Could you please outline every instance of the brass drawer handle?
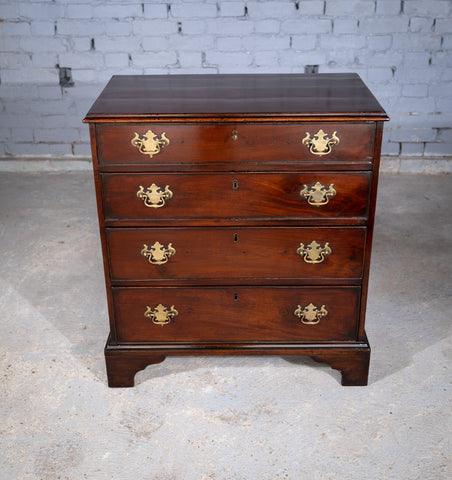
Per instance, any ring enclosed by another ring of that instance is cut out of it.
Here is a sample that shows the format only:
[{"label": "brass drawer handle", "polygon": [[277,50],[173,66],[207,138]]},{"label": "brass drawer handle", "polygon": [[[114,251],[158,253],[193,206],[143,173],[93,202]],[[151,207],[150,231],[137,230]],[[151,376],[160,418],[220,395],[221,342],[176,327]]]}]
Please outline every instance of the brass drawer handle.
[{"label": "brass drawer handle", "polygon": [[168,308],[161,304],[158,304],[153,310],[150,306],[146,306],[146,310],[144,316],[152,320],[154,324],[163,326],[168,324],[171,322],[172,318],[178,315],[178,311],[174,307],[174,305]]},{"label": "brass drawer handle", "polygon": [[160,139],[152,130],[148,130],[141,138],[137,132],[134,132],[135,134],[134,138],[131,140],[131,144],[136,147],[137,147],[140,153],[149,155],[151,158],[160,152],[162,148],[166,147],[170,143],[169,139],[165,136],[165,132],[162,132]]},{"label": "brass drawer handle", "polygon": [[308,147],[310,152],[313,154],[321,156],[331,153],[333,146],[339,144],[341,139],[336,135],[337,131],[334,131],[331,138],[321,129],[311,138],[309,132],[306,132],[306,136],[303,138],[302,143]]},{"label": "brass drawer handle", "polygon": [[141,250],[140,254],[148,259],[149,263],[157,265],[165,264],[171,256],[173,256],[176,252],[171,243],[168,244],[168,247],[165,247],[157,241],[151,246],[149,248],[148,245],[144,244]]},{"label": "brass drawer handle", "polygon": [[166,185],[164,190],[162,191],[161,187],[160,187],[154,183],[145,190],[143,186],[139,186],[139,189],[137,193],[137,197],[143,200],[146,207],[157,208],[163,207],[165,204],[165,200],[171,199],[174,193],[170,190],[168,185]]},{"label": "brass drawer handle", "polygon": [[300,192],[300,196],[305,199],[306,199],[309,204],[315,206],[320,206],[328,204],[329,200],[335,196],[337,192],[334,187],[334,184],[330,184],[327,189],[323,184],[317,181],[314,185],[310,186],[304,184],[302,189]]},{"label": "brass drawer handle", "polygon": [[331,254],[332,250],[327,241],[323,247],[316,241],[314,239],[311,243],[306,246],[300,242],[299,248],[297,250],[297,254],[303,257],[303,259],[306,263],[315,264],[324,262],[325,257]]},{"label": "brass drawer handle", "polygon": [[319,323],[321,319],[327,316],[328,312],[325,307],[325,304],[320,307],[315,306],[313,303],[309,303],[307,306],[303,307],[298,305],[295,311],[294,310],[294,315],[298,317],[303,324],[310,325],[314,325]]}]

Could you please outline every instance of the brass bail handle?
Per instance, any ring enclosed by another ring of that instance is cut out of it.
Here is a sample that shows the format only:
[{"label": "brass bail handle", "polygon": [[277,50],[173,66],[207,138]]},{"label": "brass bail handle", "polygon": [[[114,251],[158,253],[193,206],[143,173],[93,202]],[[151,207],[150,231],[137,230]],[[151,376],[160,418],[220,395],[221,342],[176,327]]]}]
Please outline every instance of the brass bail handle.
[{"label": "brass bail handle", "polygon": [[323,247],[315,239],[311,243],[305,246],[301,241],[296,253],[301,256],[305,262],[311,264],[315,264],[322,263],[328,255],[332,254],[332,250],[328,242],[325,243]]},{"label": "brass bail handle", "polygon": [[147,187],[146,191],[143,186],[139,186],[139,189],[136,194],[138,198],[142,199],[146,207],[155,208],[161,208],[166,204],[166,200],[173,198],[173,193],[167,184],[162,191],[162,188],[154,183],[152,183],[151,186]]},{"label": "brass bail handle", "polygon": [[302,139],[302,143],[308,147],[310,152],[315,155],[322,156],[331,153],[334,146],[340,143],[340,138],[336,135],[338,131],[334,131],[330,138],[321,128],[318,132],[311,137],[309,132],[306,132],[306,136]]},{"label": "brass bail handle", "polygon": [[152,130],[148,130],[145,134],[141,136],[136,132],[134,132],[134,136],[131,141],[131,144],[137,148],[138,148],[139,152],[143,154],[149,155],[150,158],[159,153],[162,149],[170,144],[170,140],[166,136],[165,132],[161,132],[160,139]]},{"label": "brass bail handle", "polygon": [[141,250],[141,255],[148,259],[149,263],[156,265],[160,265],[164,264],[168,261],[171,256],[175,255],[176,251],[174,247],[173,249],[172,243],[169,243],[167,247],[166,247],[157,241],[150,247],[146,244],[144,244]]},{"label": "brass bail handle", "polygon": [[319,323],[321,319],[327,316],[328,312],[325,307],[325,305],[321,305],[320,307],[316,306],[312,303],[307,304],[309,305],[304,306],[298,305],[295,311],[294,310],[294,315],[298,317],[303,324],[310,325],[315,325]]},{"label": "brass bail handle", "polygon": [[152,308],[150,306],[146,306],[146,309],[144,315],[145,317],[150,319],[154,324],[162,326],[166,325],[170,323],[172,319],[178,315],[178,312],[172,304],[169,308],[160,303],[156,307]]},{"label": "brass bail handle", "polygon": [[306,200],[310,205],[318,207],[328,204],[331,199],[336,196],[337,193],[334,184],[330,184],[328,187],[317,181],[314,185],[308,185],[304,184],[300,192],[300,196]]}]

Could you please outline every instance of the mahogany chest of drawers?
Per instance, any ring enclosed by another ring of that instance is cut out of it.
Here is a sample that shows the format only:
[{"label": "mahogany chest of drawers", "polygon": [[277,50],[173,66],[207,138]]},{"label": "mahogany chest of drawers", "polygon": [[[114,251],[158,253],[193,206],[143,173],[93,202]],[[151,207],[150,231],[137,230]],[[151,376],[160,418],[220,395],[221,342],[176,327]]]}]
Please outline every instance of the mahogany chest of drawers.
[{"label": "mahogany chest of drawers", "polygon": [[374,215],[383,121],[388,119],[385,112],[356,74],[289,75],[228,75],[114,76],[91,108],[84,121],[89,122],[110,321],[110,334],[105,350],[108,379],[110,387],[133,387],[136,372],[171,355],[307,355],[342,372],[342,385],[367,385],[370,349],[364,326]]}]

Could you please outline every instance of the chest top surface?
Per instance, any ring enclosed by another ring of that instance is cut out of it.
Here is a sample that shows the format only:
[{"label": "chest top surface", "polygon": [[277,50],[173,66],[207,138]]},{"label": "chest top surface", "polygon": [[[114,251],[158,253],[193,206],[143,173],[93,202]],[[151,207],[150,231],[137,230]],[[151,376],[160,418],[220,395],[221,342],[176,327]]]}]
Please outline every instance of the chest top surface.
[{"label": "chest top surface", "polygon": [[135,75],[113,76],[86,116],[85,122],[98,122],[132,118],[139,120],[149,118],[183,118],[187,117],[204,118],[235,118],[245,116],[251,118],[274,117],[279,118],[319,116],[326,117],[365,118],[371,120],[388,120],[384,110],[357,74],[345,73],[343,74],[232,74],[210,75]]}]

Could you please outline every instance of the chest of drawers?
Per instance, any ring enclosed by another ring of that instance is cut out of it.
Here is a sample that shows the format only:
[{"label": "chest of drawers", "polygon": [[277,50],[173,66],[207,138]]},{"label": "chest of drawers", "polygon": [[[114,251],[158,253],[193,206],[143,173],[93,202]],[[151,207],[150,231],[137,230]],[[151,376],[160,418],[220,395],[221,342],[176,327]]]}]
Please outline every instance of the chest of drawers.
[{"label": "chest of drawers", "polygon": [[383,122],[389,118],[359,77],[353,74],[288,75],[230,75],[114,76],[84,119],[89,122],[111,331],[104,351],[110,387],[133,387],[136,372],[171,355],[307,355],[342,372],[342,385],[367,385],[370,351],[364,325],[374,213]]}]

